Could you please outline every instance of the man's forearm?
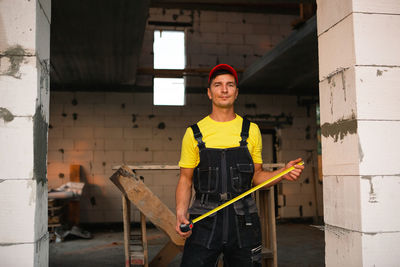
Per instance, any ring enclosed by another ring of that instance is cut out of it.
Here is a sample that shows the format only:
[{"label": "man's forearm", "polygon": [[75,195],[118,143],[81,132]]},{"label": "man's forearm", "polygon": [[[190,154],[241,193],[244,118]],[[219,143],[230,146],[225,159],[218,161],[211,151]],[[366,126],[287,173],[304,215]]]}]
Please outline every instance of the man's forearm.
[{"label": "man's forearm", "polygon": [[185,238],[190,237],[191,231],[187,232],[182,232],[180,228],[181,224],[189,224],[188,217],[188,213],[187,213],[190,202],[192,190],[192,186],[193,168],[181,168],[180,172],[180,176],[177,187],[176,192],[176,231],[181,237]]},{"label": "man's forearm", "polygon": [[289,162],[285,167],[271,172],[262,170],[262,165],[260,164],[255,164],[255,172],[253,178],[253,185],[257,185],[267,180],[280,173],[286,169],[290,167],[294,167],[295,168],[281,177],[281,178],[274,181],[267,185],[266,187],[268,187],[278,183],[282,180],[285,179],[292,181],[296,181],[302,172],[304,168],[303,164],[297,165],[303,160],[300,158],[297,159]]},{"label": "man's forearm", "polygon": [[[255,173],[253,179],[253,186],[256,186],[269,179],[276,175],[284,170],[284,168],[279,169],[274,171],[268,171],[260,170]],[[283,178],[280,178],[270,183],[267,187],[269,187],[276,184],[280,182]]]},{"label": "man's forearm", "polygon": [[186,215],[190,200],[191,196],[191,187],[188,191],[188,189],[185,185],[179,184],[178,185],[176,192],[176,210],[177,214],[182,215]]},{"label": "man's forearm", "polygon": [[191,197],[192,189],[191,176],[190,178],[185,175],[181,174],[177,187],[176,192],[176,211],[177,215],[182,216],[186,216],[188,207],[189,206]]}]

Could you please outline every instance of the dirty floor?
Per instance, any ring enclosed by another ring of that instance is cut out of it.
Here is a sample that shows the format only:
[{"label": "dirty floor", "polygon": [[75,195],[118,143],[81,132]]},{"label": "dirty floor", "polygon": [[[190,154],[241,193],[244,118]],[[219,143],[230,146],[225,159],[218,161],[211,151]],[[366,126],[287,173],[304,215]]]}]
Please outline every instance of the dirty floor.
[{"label": "dirty floor", "polygon": [[[90,267],[95,266],[120,267],[124,265],[123,230],[112,228],[97,229],[92,231],[93,239],[69,239],[59,243],[50,242],[49,267]],[[279,223],[277,227],[278,263],[279,267],[305,266],[315,267],[324,266],[324,232],[317,228],[305,223]],[[149,256],[150,261],[167,241],[167,237],[156,228],[148,227]],[[179,266],[180,258],[179,254],[170,265],[172,267]]]}]

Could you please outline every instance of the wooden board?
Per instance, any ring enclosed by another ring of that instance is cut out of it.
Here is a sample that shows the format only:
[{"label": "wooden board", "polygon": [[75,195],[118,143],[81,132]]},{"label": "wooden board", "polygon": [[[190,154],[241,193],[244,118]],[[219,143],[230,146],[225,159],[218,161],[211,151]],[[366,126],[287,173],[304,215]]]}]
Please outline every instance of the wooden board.
[{"label": "wooden board", "polygon": [[80,168],[81,166],[79,165],[74,164],[70,165],[70,181],[73,182],[81,182],[80,173],[81,168]]},{"label": "wooden board", "polygon": [[122,166],[109,178],[131,202],[157,227],[164,232],[165,232],[175,245],[180,246],[184,246],[184,239],[177,234],[175,230],[176,218],[174,213],[141,181],[136,176],[128,166]]},{"label": "wooden board", "polygon": [[[68,204],[68,220],[72,227],[74,225],[78,225],[80,220],[80,201],[78,200],[70,200]],[[81,175],[80,177],[81,166],[79,165],[73,164],[71,165],[70,166],[70,181],[73,182],[81,182]]]},{"label": "wooden board", "polygon": [[126,196],[122,194],[123,219],[124,235],[124,243],[125,263],[125,267],[130,267],[130,255],[129,251],[130,231],[130,203]]},{"label": "wooden board", "polygon": [[140,213],[141,223],[141,229],[142,241],[144,260],[144,266],[147,267],[148,267],[148,250],[147,237],[146,220],[145,215],[142,213]]},{"label": "wooden board", "polygon": [[[141,165],[128,165],[126,166],[132,170],[178,170],[181,168],[177,165],[176,165],[156,164],[145,164]],[[285,164],[279,163],[266,163],[262,165],[263,169],[269,170],[270,169],[277,168],[281,168],[285,166]],[[118,170],[121,166],[122,165],[117,165],[112,167],[113,170]]]},{"label": "wooden board", "polygon": [[266,189],[257,191],[257,199],[259,211],[261,225],[262,237],[263,248],[262,249],[262,267],[277,267],[277,249],[276,238],[275,219],[274,194],[273,187]]},{"label": "wooden board", "polygon": [[177,246],[171,241],[169,241],[159,252],[153,259],[151,262],[149,266],[152,267],[167,267],[169,262],[170,262],[174,259],[176,255],[182,251],[182,248]]}]

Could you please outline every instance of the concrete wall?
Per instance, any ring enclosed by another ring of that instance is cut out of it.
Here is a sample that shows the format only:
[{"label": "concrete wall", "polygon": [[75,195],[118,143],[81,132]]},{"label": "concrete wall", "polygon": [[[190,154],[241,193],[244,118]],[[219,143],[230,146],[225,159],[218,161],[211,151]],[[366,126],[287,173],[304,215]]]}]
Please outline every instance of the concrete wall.
[{"label": "concrete wall", "polygon": [[400,129],[400,98],[398,93],[400,58],[398,46],[400,39],[399,31],[400,23],[400,2],[392,0],[375,2],[369,1],[355,0],[351,1],[318,1],[318,32],[319,38],[321,123],[324,188],[326,259],[326,266],[398,266],[400,261],[400,211],[396,205],[400,200],[398,192],[400,188],[399,177],[400,169],[398,152]]},{"label": "concrete wall", "polygon": [[[187,105],[183,107],[153,107],[151,93],[76,92],[53,92],[51,98],[51,117],[49,133],[49,157],[48,166],[49,188],[56,188],[69,180],[69,164],[82,164],[85,175],[86,188],[81,203],[81,222],[109,222],[122,221],[120,191],[108,180],[112,173],[112,166],[121,164],[160,163],[178,164],[180,153],[181,139],[187,127],[210,113],[210,104],[206,95],[207,75],[187,77],[187,86],[204,88],[204,94],[188,94]],[[187,47],[187,68],[210,68],[219,63],[227,63],[239,69],[243,69],[262,56],[290,33],[290,23],[295,16],[254,14],[205,11],[196,12],[153,8],[150,12],[149,21],[165,21],[192,22],[194,27],[186,29]],[[254,115],[267,114],[274,116],[294,117],[292,125],[283,126],[277,131],[280,141],[278,152],[278,162],[286,161],[302,156],[308,166],[301,180],[296,183],[286,183],[280,185],[281,203],[280,213],[282,217],[312,216],[315,212],[315,202],[313,192],[314,175],[311,167],[316,160],[316,128],[315,107],[298,105],[298,98],[290,96],[247,95],[241,91],[236,111],[240,115]],[[173,211],[175,207],[174,193],[179,171],[151,172],[142,171],[137,174],[145,176],[145,182]],[[153,68],[152,48],[153,44],[153,30],[161,28],[147,25],[139,68]],[[152,86],[152,76],[138,75],[137,86]],[[271,158],[271,145],[266,145],[264,158]],[[162,29],[177,29],[169,26]],[[135,220],[139,219],[136,211]],[[318,198],[322,198],[321,191]],[[322,185],[318,184],[319,191]]]},{"label": "concrete wall", "polygon": [[50,36],[50,18],[51,14],[50,1],[43,0],[37,1],[22,1],[6,0],[0,2],[0,131],[0,257],[2,266],[48,266],[47,201],[46,161],[47,147],[47,135],[49,116],[49,58]]}]

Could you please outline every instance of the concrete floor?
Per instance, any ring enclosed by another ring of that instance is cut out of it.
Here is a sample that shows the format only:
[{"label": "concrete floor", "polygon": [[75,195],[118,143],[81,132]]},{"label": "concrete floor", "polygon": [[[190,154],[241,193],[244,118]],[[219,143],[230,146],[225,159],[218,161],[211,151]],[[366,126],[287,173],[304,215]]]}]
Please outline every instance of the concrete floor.
[{"label": "concrete floor", "polygon": [[[114,227],[110,229],[97,229],[92,231],[93,239],[70,239],[60,243],[50,242],[49,267],[78,267],[104,266],[111,267],[116,266],[120,267],[125,265],[124,264],[123,231]],[[324,235],[323,231],[304,223],[282,223],[277,225],[278,261],[278,267],[305,266],[317,267],[325,265],[324,260]],[[167,241],[167,237],[161,232],[154,228],[148,228],[149,256],[150,261]],[[172,267],[179,266],[180,260],[179,254],[170,265]]]}]

